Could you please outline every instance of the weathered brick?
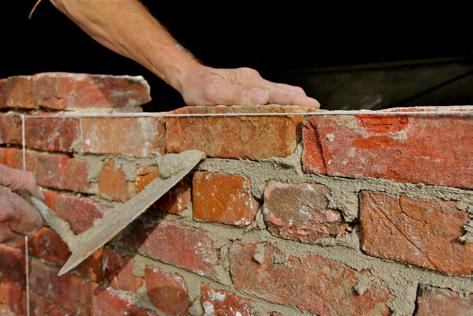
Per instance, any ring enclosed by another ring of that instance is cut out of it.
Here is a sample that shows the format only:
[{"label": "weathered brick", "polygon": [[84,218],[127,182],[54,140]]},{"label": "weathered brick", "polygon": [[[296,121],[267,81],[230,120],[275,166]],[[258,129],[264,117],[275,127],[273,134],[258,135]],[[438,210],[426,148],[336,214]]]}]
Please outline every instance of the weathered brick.
[{"label": "weathered brick", "polygon": [[127,108],[139,106],[150,101],[149,87],[145,80],[141,77],[96,75],[86,74],[60,73],[42,73],[33,76],[32,93],[32,98],[35,105],[57,110],[72,109],[111,108]]},{"label": "weathered brick", "polygon": [[28,169],[34,172],[39,185],[46,187],[54,188],[71,191],[88,193],[89,191],[87,161],[76,158],[72,158],[62,154],[36,153],[30,151],[26,161],[30,160],[28,164],[32,164],[31,159],[35,159],[34,166],[34,170]]},{"label": "weathered brick", "polygon": [[6,280],[23,285],[25,284],[25,258],[21,251],[19,250],[4,244],[0,244],[0,279]]},{"label": "weathered brick", "polygon": [[166,150],[170,152],[181,152],[188,149],[198,149],[213,157],[234,158],[265,159],[273,157],[284,157],[290,155],[294,152],[299,136],[302,117],[298,115],[278,116],[252,116],[242,115],[237,117],[234,113],[257,113],[278,112],[283,113],[312,111],[315,109],[308,107],[279,106],[244,107],[237,106],[221,106],[217,107],[186,107],[177,110],[173,113],[182,114],[229,114],[228,116],[212,117],[187,117],[169,118],[166,122]]},{"label": "weathered brick", "polygon": [[164,126],[159,119],[147,117],[134,117],[130,118],[124,117],[109,117],[105,118],[81,118],[82,130],[83,151],[90,153],[101,153],[116,154],[129,156],[146,157],[152,155],[159,155],[164,154],[164,138],[165,133]]},{"label": "weathered brick", "polygon": [[137,177],[135,183],[136,192],[138,193],[142,191],[148,184],[157,178],[161,176],[159,172],[158,167],[153,165],[154,166],[142,166],[138,168],[137,173]]},{"label": "weathered brick", "polygon": [[32,81],[30,76],[14,76],[4,79],[0,79],[0,108],[14,108],[31,109],[35,107],[32,101],[31,94]]},{"label": "weathered brick", "polygon": [[25,125],[26,147],[49,151],[55,151],[70,152],[80,146],[80,129],[79,120],[75,118],[49,117],[25,117]]},{"label": "weathered brick", "polygon": [[473,152],[473,121],[470,116],[461,116],[459,112],[452,111],[450,115],[413,115],[408,112],[389,115],[368,114],[364,115],[329,115],[306,118],[303,129],[304,149],[303,159],[304,171],[312,173],[321,173],[335,176],[383,178],[400,181],[469,188],[473,188],[473,169],[471,168]]},{"label": "weathered brick", "polygon": [[36,316],[45,316],[43,315],[52,316],[71,316],[74,314],[67,311],[61,307],[53,303],[38,295],[32,291],[30,291],[30,311],[31,315]]},{"label": "weathered brick", "polygon": [[131,195],[128,189],[128,183],[124,171],[120,168],[115,168],[115,160],[108,160],[104,165],[101,170],[99,177],[99,181],[98,186],[100,195],[106,198],[123,202],[129,199]]},{"label": "weathered brick", "polygon": [[473,315],[473,294],[468,295],[464,298],[452,291],[445,289],[428,287],[421,289],[420,294],[417,300],[417,311],[416,316],[442,316],[446,315],[457,316],[462,316]]},{"label": "weathered brick", "polygon": [[50,263],[61,265],[65,263],[69,255],[69,248],[53,230],[49,228],[43,227],[34,234],[29,240],[29,254],[32,256],[38,257]]},{"label": "weathered brick", "polygon": [[20,115],[14,114],[0,113],[0,144],[22,144],[22,121]]},{"label": "weathered brick", "polygon": [[218,262],[218,252],[214,245],[213,241],[207,232],[199,228],[195,228],[161,219],[153,218],[149,218],[142,216],[127,228],[121,239],[122,243],[144,255],[191,271],[203,275],[207,275]]},{"label": "weathered brick", "polygon": [[174,315],[182,315],[187,314],[187,312],[192,303],[189,297],[186,283],[183,277],[177,273],[168,273],[157,268],[146,266],[145,271],[145,277],[148,296],[152,304],[164,312]]},{"label": "weathered brick", "polygon": [[122,295],[115,293],[111,290],[107,289],[98,289],[94,294],[92,302],[92,315],[97,316],[122,316],[126,315],[139,316],[158,316],[158,314],[154,312],[138,306],[133,303]]},{"label": "weathered brick", "polygon": [[[24,285],[7,280],[2,280],[0,283],[0,306],[3,305],[5,310],[13,315],[25,315],[26,309],[26,298]],[[2,310],[0,307],[0,313]],[[9,315],[8,313],[4,315]],[[2,316],[5,314],[1,314]]]},{"label": "weathered brick", "polygon": [[191,187],[188,182],[184,179],[176,184],[176,185],[157,201],[154,206],[162,210],[172,214],[179,214],[183,212],[191,203]]},{"label": "weathered brick", "polygon": [[59,277],[57,276],[59,268],[49,266],[37,260],[31,260],[30,283],[31,289],[39,295],[62,307],[76,315],[90,315],[92,292],[94,288],[94,284],[90,283],[76,275],[69,273]]},{"label": "weathered brick", "polygon": [[458,210],[454,201],[445,201],[437,199],[424,199],[405,196],[392,196],[377,192],[363,192],[361,196],[361,207],[360,216],[362,240],[362,249],[370,255],[416,265],[434,270],[452,274],[465,275],[473,272],[473,244],[463,244],[458,239],[464,234],[463,227],[469,220],[468,213]]},{"label": "weathered brick", "polygon": [[23,163],[22,150],[17,148],[0,148],[0,163],[4,164],[12,168],[18,169],[22,169],[23,167]]},{"label": "weathered brick", "polygon": [[133,274],[133,266],[134,262],[132,257],[123,255],[109,248],[105,248],[103,255],[103,266],[105,278],[109,280],[110,283],[113,288],[128,291],[135,291],[142,286],[143,282],[143,278]]},{"label": "weathered brick", "polygon": [[329,208],[329,203],[327,196],[331,191],[324,186],[319,184],[304,183],[300,184],[291,184],[271,181],[267,183],[264,193],[264,204],[263,208],[264,218],[269,231],[274,235],[280,237],[308,243],[314,242],[322,237],[333,236],[337,236],[346,233],[349,227],[342,219],[341,214],[336,210]]},{"label": "weathered brick", "polygon": [[252,309],[252,300],[241,296],[229,291],[220,289],[213,288],[213,287],[206,283],[201,286],[201,304],[206,315],[236,315],[247,316],[256,315]]},{"label": "weathered brick", "polygon": [[[188,207],[191,202],[191,191],[190,186],[185,179],[179,182],[155,203],[154,207],[169,213],[176,214],[180,214]],[[151,182],[160,176],[157,166],[142,166],[137,171],[137,178],[135,182],[136,193],[140,192]]]},{"label": "weathered brick", "polygon": [[[308,255],[303,257],[287,256],[272,245],[258,244],[247,244],[240,242],[236,242],[231,246],[229,255],[230,269],[234,285],[239,289],[275,303],[294,306],[305,311],[322,315],[389,315],[390,311],[386,304],[390,298],[390,293],[386,285],[367,270],[359,272],[335,261],[316,255]],[[355,291],[357,283],[361,280],[366,284],[368,278],[369,287],[362,290]]]},{"label": "weathered brick", "polygon": [[58,214],[58,216],[71,224],[71,228],[75,234],[79,234],[92,226],[93,222],[96,218],[101,218],[106,209],[93,201],[87,198],[69,195],[52,191],[45,191],[45,201],[48,206]]},{"label": "weathered brick", "polygon": [[259,204],[251,193],[250,182],[248,178],[237,175],[231,175],[220,173],[196,172],[193,179],[193,188],[192,192],[193,200],[193,217],[196,219],[233,225],[238,226],[246,226],[252,223],[259,207]]}]

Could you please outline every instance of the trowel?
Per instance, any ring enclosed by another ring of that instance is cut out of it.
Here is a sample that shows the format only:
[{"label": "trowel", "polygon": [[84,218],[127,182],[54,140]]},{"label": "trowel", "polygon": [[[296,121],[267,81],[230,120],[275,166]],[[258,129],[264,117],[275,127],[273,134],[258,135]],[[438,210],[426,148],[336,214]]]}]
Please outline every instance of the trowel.
[{"label": "trowel", "polygon": [[33,196],[27,198],[32,205],[40,212],[43,218],[48,224],[61,238],[68,246],[72,254],[64,265],[63,265],[58,274],[60,276],[68,272],[77,266],[99,248],[109,241],[167,192],[189,173],[206,156],[203,152],[196,150],[189,150],[178,154],[169,154],[161,158],[158,163],[161,176],[150,183],[138,194],[127,201],[107,211],[102,218],[96,219],[92,227],[78,235],[74,234],[71,229],[69,223],[60,218],[39,199]]}]

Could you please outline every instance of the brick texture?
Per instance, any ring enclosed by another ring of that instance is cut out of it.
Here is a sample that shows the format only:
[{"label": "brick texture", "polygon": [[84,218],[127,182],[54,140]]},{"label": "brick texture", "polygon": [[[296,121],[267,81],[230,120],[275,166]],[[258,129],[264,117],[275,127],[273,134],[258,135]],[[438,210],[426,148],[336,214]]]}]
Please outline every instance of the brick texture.
[{"label": "brick texture", "polygon": [[35,108],[31,97],[32,81],[31,76],[13,76],[8,78],[0,80],[0,109],[4,108],[8,109],[11,108],[30,109]]},{"label": "brick texture", "polygon": [[0,144],[22,144],[22,127],[21,116],[16,114],[10,114],[0,113]]},{"label": "brick texture", "polygon": [[128,184],[125,173],[120,167],[115,167],[115,160],[108,160],[104,165],[101,170],[99,177],[99,181],[98,186],[100,195],[106,198],[123,202],[127,200],[131,197],[131,193],[129,191]]},{"label": "brick texture", "polygon": [[237,226],[246,226],[252,223],[260,204],[252,197],[249,179],[245,177],[236,175],[230,175],[219,173],[196,172],[193,179],[193,216],[195,219],[234,225]]},{"label": "brick texture", "polygon": [[[358,272],[339,263],[316,255],[301,257],[287,256],[272,245],[257,244],[248,244],[236,242],[231,246],[229,258],[231,275],[236,288],[265,299],[275,303],[294,306],[305,311],[322,315],[391,315],[386,304],[390,298],[390,293],[385,284],[380,280],[371,275],[369,271]],[[354,288],[362,277],[372,279],[371,286],[360,293],[355,293]]]},{"label": "brick texture", "polygon": [[133,270],[134,260],[129,256],[123,255],[109,248],[105,248],[102,259],[103,263],[103,269],[105,274],[105,278],[109,281],[111,286],[116,289],[127,291],[135,291],[140,288],[143,284],[143,278],[133,274]]},{"label": "brick texture", "polygon": [[71,228],[75,234],[79,234],[91,227],[95,219],[103,217],[103,213],[106,209],[100,206],[90,199],[56,192],[54,191],[45,191],[45,202],[52,210],[56,212],[58,216],[71,224]]},{"label": "brick texture", "polygon": [[51,228],[43,227],[36,232],[29,240],[29,254],[36,257],[40,258],[48,262],[53,264],[60,265],[64,264],[68,258],[70,253],[68,247],[61,239]]},{"label": "brick texture", "polygon": [[473,188],[473,171],[471,167],[473,152],[473,121],[467,116],[461,116],[452,111],[452,115],[437,115],[415,116],[407,114],[338,116],[336,115],[312,117],[305,120],[303,132],[304,148],[303,162],[305,172],[320,173],[336,176],[385,178],[400,181],[469,188]]},{"label": "brick texture", "polygon": [[78,119],[74,118],[48,117],[43,118],[39,117],[27,117],[25,120],[25,126],[26,146],[30,148],[48,151],[52,151],[71,152],[79,146],[80,146],[80,124]]},{"label": "brick texture", "polygon": [[423,199],[404,196],[390,196],[383,193],[371,192],[363,192],[361,196],[361,220],[362,248],[369,255],[390,259],[431,269],[451,274],[464,275],[470,274],[473,270],[473,244],[463,244],[457,239],[464,234],[463,227],[469,220],[468,213],[456,209],[456,202],[433,199]]},{"label": "brick texture", "polygon": [[229,291],[211,287],[207,282],[201,286],[201,302],[205,315],[236,315],[247,316],[256,315],[252,307],[252,300],[241,296]]},{"label": "brick texture", "polygon": [[4,244],[0,244],[0,280],[7,280],[24,286],[25,280],[25,258],[23,254],[18,250],[14,248]]},{"label": "brick texture", "polygon": [[189,297],[186,283],[182,276],[177,273],[171,273],[165,272],[157,268],[146,266],[145,271],[145,276],[148,296],[153,305],[165,312],[172,315],[182,315],[187,314],[187,312],[192,303]]},{"label": "brick texture", "polygon": [[421,290],[420,295],[417,300],[417,311],[416,316],[445,316],[443,315],[462,316],[473,315],[473,293],[463,298],[458,294],[447,289],[431,288],[425,288]]},{"label": "brick texture", "polygon": [[[293,115],[289,116],[257,116],[199,117],[191,117],[169,118],[166,123],[166,149],[170,152],[179,152],[189,149],[198,149],[213,157],[233,158],[265,159],[273,157],[284,157],[292,154],[296,146],[300,132],[301,116]],[[304,107],[285,107],[275,106],[253,107],[185,107],[174,112],[180,114],[245,113],[278,112],[303,112],[312,111],[314,108]]]},{"label": "brick texture", "polygon": [[164,127],[159,119],[151,118],[132,118],[117,117],[113,118],[81,118],[83,151],[89,153],[114,154],[130,156],[145,157],[151,155],[158,155],[164,153]]},{"label": "brick texture", "polygon": [[122,316],[126,315],[135,316],[158,316],[158,314],[153,311],[144,308],[136,305],[122,295],[119,294],[107,289],[98,289],[94,294],[92,301],[92,315],[97,316]]},{"label": "brick texture", "polygon": [[208,274],[218,263],[218,252],[214,245],[213,241],[207,232],[201,229],[189,227],[178,223],[169,222],[165,220],[140,217],[129,227],[123,235],[121,242],[144,255],[188,270],[203,275]]},{"label": "brick texture", "polygon": [[301,183],[303,184],[291,184],[272,181],[267,183],[264,193],[264,205],[263,210],[265,221],[270,232],[274,235],[280,237],[308,243],[314,242],[322,237],[337,236],[346,233],[349,227],[346,223],[344,223],[339,212],[328,207],[328,200],[326,196],[331,192],[325,186],[317,184]]},{"label": "brick texture", "polygon": [[145,80],[141,77],[115,76],[62,73],[43,73],[32,76],[32,101],[36,106],[40,106],[55,110],[74,109],[107,108],[129,108],[141,105],[150,101],[149,87]]}]

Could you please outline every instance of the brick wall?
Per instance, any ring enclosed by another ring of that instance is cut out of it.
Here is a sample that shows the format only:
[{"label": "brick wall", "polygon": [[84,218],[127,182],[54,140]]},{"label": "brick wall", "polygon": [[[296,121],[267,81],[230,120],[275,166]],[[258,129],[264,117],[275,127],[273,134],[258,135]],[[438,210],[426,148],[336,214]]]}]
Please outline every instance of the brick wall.
[{"label": "brick wall", "polygon": [[[32,315],[353,315],[473,315],[473,107],[414,108],[392,109],[388,113],[368,112],[349,113],[311,112],[309,108],[272,106],[258,107],[193,107],[178,109],[173,114],[190,114],[186,117],[139,112],[139,105],[149,100],[149,88],[141,78],[56,74],[42,74],[0,80],[0,163],[32,171],[45,191],[47,204],[78,233],[84,232],[111,207],[130,198],[160,174],[157,157],[194,148],[204,151],[208,157],[187,177],[119,235],[71,272],[61,277],[56,274],[69,255],[67,247],[51,229],[43,227],[29,241],[30,306]],[[26,298],[24,243],[0,244],[0,312],[24,315]]]}]

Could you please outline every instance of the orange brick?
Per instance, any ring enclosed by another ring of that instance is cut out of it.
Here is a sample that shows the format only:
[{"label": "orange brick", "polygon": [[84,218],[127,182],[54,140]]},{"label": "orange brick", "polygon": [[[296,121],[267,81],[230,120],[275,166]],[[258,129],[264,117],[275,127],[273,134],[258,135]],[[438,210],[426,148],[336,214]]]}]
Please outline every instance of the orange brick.
[{"label": "orange brick", "polygon": [[193,217],[196,219],[233,225],[238,226],[246,226],[252,223],[259,207],[259,204],[251,193],[250,183],[248,178],[241,176],[218,173],[196,172],[193,179]]},{"label": "orange brick", "polygon": [[102,168],[99,177],[99,191],[102,196],[115,200],[120,201],[124,201],[128,200],[131,196],[128,190],[128,185],[125,174],[121,168],[115,168],[115,160],[108,160]]}]

